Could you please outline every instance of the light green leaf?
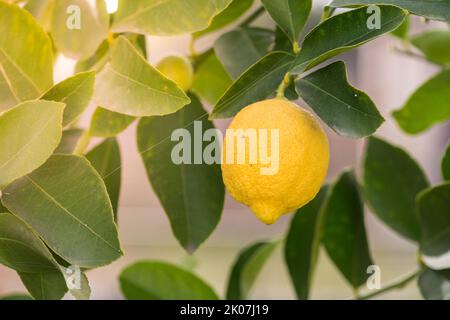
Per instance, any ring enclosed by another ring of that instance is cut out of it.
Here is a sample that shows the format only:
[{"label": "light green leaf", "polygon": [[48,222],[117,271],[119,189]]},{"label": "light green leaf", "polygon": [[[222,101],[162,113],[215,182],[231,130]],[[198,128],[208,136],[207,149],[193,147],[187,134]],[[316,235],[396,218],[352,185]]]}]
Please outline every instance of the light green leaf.
[{"label": "light green leaf", "polygon": [[379,5],[381,18],[380,28],[368,29],[367,22],[371,14],[367,12],[367,6],[339,14],[327,19],[314,28],[306,37],[302,45],[302,49],[296,59],[293,72],[297,73],[301,73],[311,68],[332,57],[352,49],[395,29],[402,24],[406,16],[407,12],[397,7],[391,6]]},{"label": "light green leaf", "polygon": [[27,176],[20,179],[9,185],[4,191],[2,201],[7,209],[31,226],[35,231],[55,253],[71,264],[89,268],[105,265],[119,258],[122,254],[119,243],[116,227],[113,221],[113,212],[103,180],[86,159],[72,155],[54,155],[42,166]]},{"label": "light green leaf", "polygon": [[407,16],[402,24],[397,28],[391,32],[391,36],[392,35],[401,39],[408,39],[408,35],[410,30],[410,18],[411,17]]},{"label": "light green leaf", "polygon": [[98,48],[95,54],[86,59],[78,61],[75,66],[74,71],[76,73],[78,73],[92,70],[98,72],[102,70],[104,66],[108,63],[109,60],[110,46],[109,42],[105,40]]},{"label": "light green leaf", "polygon": [[29,0],[24,4],[24,9],[30,12],[33,16],[47,32],[50,29],[52,12],[54,4],[54,0]]},{"label": "light green leaf", "polygon": [[420,133],[438,123],[445,121],[450,118],[450,70],[446,70],[441,72],[429,80],[414,92],[402,108],[392,113],[400,127],[406,132],[412,134]]},{"label": "light green leaf", "polygon": [[450,140],[446,148],[444,156],[442,160],[441,166],[442,174],[444,180],[450,180]]},{"label": "light green leaf", "polygon": [[264,57],[251,67],[237,79],[216,104],[211,115],[212,119],[232,117],[245,107],[251,104],[264,99],[273,94],[283,79],[285,75],[290,68],[294,59],[293,55],[283,52],[272,52]]},{"label": "light green leaf", "polygon": [[12,109],[0,114],[0,157],[0,188],[4,187],[16,179],[21,177],[29,173],[43,164],[50,156],[59,144],[61,138],[62,122],[64,104],[55,102],[41,101],[32,101],[20,104]]},{"label": "light green leaf", "polygon": [[[196,97],[191,95],[192,103],[174,114],[162,117],[148,117],[140,120],[137,133],[138,147],[146,168],[148,177],[169,218],[173,232],[180,244],[190,253],[194,252],[200,244],[204,242],[216,227],[220,219],[223,207],[224,197],[224,187],[221,175],[220,164],[207,164],[197,156],[203,158],[203,150],[212,143],[218,143],[218,137],[210,138],[215,142],[206,142],[202,141],[200,147],[193,139],[199,139],[198,133],[214,128],[213,124],[208,119],[208,115]],[[172,155],[175,147],[179,148],[181,146],[186,146],[186,150],[180,151],[173,156],[177,157],[181,154],[191,154],[193,158],[175,165]],[[172,133],[177,129],[183,130],[183,137],[176,137],[172,142]]]},{"label": "light green leaf", "polygon": [[97,104],[111,111],[138,117],[145,116],[162,115],[173,113],[189,103],[189,99],[184,92],[173,82],[165,77],[158,71],[150,65],[131,43],[125,37],[121,36],[116,41],[112,50],[111,57],[111,61],[96,78],[95,87],[95,100]]},{"label": "light green leaf", "polygon": [[296,81],[297,92],[321,119],[336,132],[341,135],[353,138],[361,138],[373,134],[384,121],[375,105],[367,94],[355,88],[348,83],[345,64],[344,62],[338,61],[327,66],[307,76]]},{"label": "light green leaf", "polygon": [[11,294],[13,295],[9,295],[0,297],[0,300],[7,301],[19,301],[32,300],[34,299],[30,296],[25,294]]},{"label": "light green leaf", "polygon": [[401,235],[416,242],[420,241],[420,230],[415,199],[417,194],[429,186],[427,179],[419,165],[403,150],[375,137],[370,137],[365,154],[364,167],[364,189],[365,197],[375,214],[388,226]]},{"label": "light green leaf", "polygon": [[126,129],[133,123],[136,118],[134,117],[115,112],[99,107],[95,111],[92,117],[89,131],[92,136],[99,137],[109,138],[110,137],[115,137]]},{"label": "light green leaf", "polygon": [[425,299],[430,300],[450,300],[450,269],[443,270],[439,271],[426,268],[421,274],[418,279],[418,285],[420,289],[422,295]]},{"label": "light green leaf", "polygon": [[116,12],[112,30],[117,33],[126,32],[141,33],[155,35],[173,35],[191,33],[205,29],[210,25],[212,19],[229,5],[232,0],[192,0],[188,1],[182,0],[162,0],[158,1],[152,0],[135,0],[131,1],[120,1],[117,13]]},{"label": "light green leaf", "polygon": [[301,32],[305,26],[312,8],[312,0],[304,0],[300,1],[296,0],[262,0],[262,2],[267,11],[279,26],[289,37],[292,43],[297,42]]},{"label": "light green leaf", "polygon": [[432,31],[427,31],[412,38],[411,41],[417,48],[423,52],[428,59],[437,63],[442,64],[446,64],[450,66],[450,31],[446,30],[430,30]]},{"label": "light green leaf", "polygon": [[78,143],[85,131],[82,129],[76,128],[72,128],[74,129],[68,129],[63,131],[62,133],[62,137],[60,142],[54,153],[72,154],[75,150]]},{"label": "light green leaf", "polygon": [[77,60],[85,59],[94,54],[99,46],[106,38],[108,34],[109,22],[109,16],[106,9],[106,5],[104,0],[87,1],[83,0],[58,0],[54,2],[51,25],[51,33],[57,48],[65,55]]},{"label": "light green leaf", "polygon": [[41,99],[51,101],[62,102],[66,104],[64,111],[63,122],[64,127],[72,123],[79,118],[79,117],[88,106],[93,94],[95,77],[95,72],[83,72],[69,78],[61,82],[56,85],[43,95]]},{"label": "light green leaf", "polygon": [[52,86],[53,82],[53,51],[50,39],[44,31],[30,14],[18,6],[0,2],[0,104],[0,111],[5,110],[23,101],[35,99]]},{"label": "light green leaf", "polygon": [[212,288],[201,279],[195,275],[185,270],[170,264],[156,261],[141,261],[130,266],[123,270],[120,276],[121,289],[126,299],[133,300],[218,300],[219,298]]},{"label": "light green leaf", "polygon": [[35,273],[28,273],[20,272],[18,273],[24,285],[35,300],[59,300],[64,297],[68,290],[64,277],[60,271],[53,271],[55,272]]}]

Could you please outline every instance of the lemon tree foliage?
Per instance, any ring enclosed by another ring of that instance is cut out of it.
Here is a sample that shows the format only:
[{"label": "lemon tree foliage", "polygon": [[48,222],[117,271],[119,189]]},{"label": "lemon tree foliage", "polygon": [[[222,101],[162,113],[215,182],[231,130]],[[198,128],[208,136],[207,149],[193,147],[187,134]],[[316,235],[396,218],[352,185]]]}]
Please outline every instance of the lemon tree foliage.
[{"label": "lemon tree foliage", "polygon": [[445,181],[446,180],[450,180],[450,142],[449,142],[446,148],[445,153],[443,157],[441,165],[442,175]]},{"label": "lemon tree foliage", "polygon": [[136,119],[136,117],[134,117],[119,113],[107,110],[99,106],[95,111],[91,119],[89,131],[91,135],[97,137],[110,138],[116,136],[128,128]]},{"label": "lemon tree foliage", "polygon": [[440,64],[444,64],[450,65],[450,31],[446,30],[430,30],[432,31],[427,31],[412,38],[411,41],[418,49],[422,51],[425,56],[431,61]]}]

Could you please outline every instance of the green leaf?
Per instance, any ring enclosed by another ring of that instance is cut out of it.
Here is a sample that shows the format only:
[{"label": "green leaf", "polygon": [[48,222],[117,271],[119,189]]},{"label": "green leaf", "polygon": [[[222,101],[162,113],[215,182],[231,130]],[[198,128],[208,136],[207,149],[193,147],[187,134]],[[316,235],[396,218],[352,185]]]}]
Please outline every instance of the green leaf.
[{"label": "green leaf", "polygon": [[54,1],[50,0],[28,0],[23,7],[25,9],[32,14],[34,18],[38,21],[43,28],[47,31],[50,29],[51,17],[54,4]]},{"label": "green leaf", "polygon": [[111,201],[114,213],[115,221],[117,221],[118,206],[121,183],[121,158],[119,146],[117,140],[114,138],[109,138],[104,141],[87,153],[86,157],[97,171],[103,179]]},{"label": "green leaf", "polygon": [[95,111],[92,117],[89,131],[92,136],[99,137],[109,138],[110,137],[115,137],[126,129],[133,123],[136,118],[102,108],[98,107]]},{"label": "green leaf", "polygon": [[221,62],[232,78],[236,79],[247,69],[267,54],[268,50],[274,39],[274,33],[270,30],[259,28],[240,28],[224,34],[214,43],[214,50],[218,58]]},{"label": "green leaf", "polygon": [[407,16],[401,25],[397,28],[391,32],[392,35],[401,39],[408,39],[408,35],[410,30],[410,18],[411,17]]},{"label": "green leaf", "polygon": [[182,0],[164,0],[156,2],[153,0],[135,0],[131,1],[120,1],[118,9],[115,15],[112,31],[118,33],[125,32],[140,33],[165,36],[172,35],[191,33],[205,29],[210,25],[212,19],[229,5],[232,0],[192,0],[188,1]]},{"label": "green leaf", "polygon": [[131,43],[125,37],[120,36],[116,41],[112,50],[111,57],[111,61],[96,78],[95,87],[95,100],[97,104],[111,111],[138,117],[144,116],[161,115],[169,114],[175,112],[189,103],[189,99],[184,92],[173,82],[165,77],[158,71],[150,65]]},{"label": "green leaf", "polygon": [[403,150],[375,137],[370,137],[365,155],[364,166],[364,188],[365,196],[374,213],[388,226],[401,235],[416,242],[420,241],[420,230],[415,201],[415,198],[418,193],[428,187],[428,182],[426,177],[419,165]]},{"label": "green leaf", "polygon": [[76,128],[72,128],[74,129],[68,129],[63,131],[62,133],[62,137],[60,142],[54,153],[72,154],[75,150],[78,143],[85,131],[82,129]]},{"label": "green leaf", "polygon": [[27,289],[34,299],[39,300],[59,300],[64,297],[68,290],[64,277],[60,271],[52,271],[54,272],[36,273],[28,273],[18,272],[20,278]]},{"label": "green leaf", "polygon": [[51,40],[30,14],[18,6],[0,2],[0,68],[2,71],[0,74],[0,111],[5,110],[13,106],[22,101],[36,99],[53,85],[53,52]]},{"label": "green leaf", "polygon": [[208,28],[194,33],[193,36],[195,40],[205,35],[216,31],[228,25],[238,19],[247,11],[252,7],[254,0],[233,0],[228,7],[213,18]]},{"label": "green leaf", "polygon": [[226,295],[226,300],[245,300],[249,298],[248,295],[258,276],[264,265],[271,255],[278,244],[278,242],[258,242],[241,250],[235,262],[234,263],[229,277]]},{"label": "green leaf", "polygon": [[357,288],[366,282],[368,277],[367,268],[373,264],[368,244],[364,221],[364,210],[363,203],[358,189],[358,185],[353,171],[344,171],[331,188],[330,193],[324,205],[324,209],[325,222],[323,232],[323,243],[330,258],[353,288]]},{"label": "green leaf", "polygon": [[421,230],[421,240],[420,247],[423,254],[427,256],[440,256],[450,251],[450,212],[449,208],[450,200],[450,182],[431,188],[420,193],[417,198],[417,205],[419,209],[419,219]]},{"label": "green leaf", "polygon": [[0,296],[0,300],[7,301],[16,301],[33,300],[31,296],[24,294],[11,294],[13,295],[9,295],[1,297]]},{"label": "green leaf", "polygon": [[[191,95],[192,103],[174,114],[162,117],[150,117],[141,119],[138,126],[138,148],[144,162],[149,180],[168,216],[174,234],[182,246],[190,253],[194,252],[200,244],[204,242],[213,231],[220,220],[224,199],[224,187],[221,175],[220,164],[206,164],[203,160],[203,151],[207,146],[218,143],[218,137],[211,138],[214,142],[202,141],[202,133],[214,128],[213,123],[208,120],[208,115],[196,97]],[[172,152],[176,158],[182,153],[186,155],[191,154],[193,158],[176,165],[173,160]],[[177,129],[183,130],[182,135],[173,137],[173,132]],[[187,146],[180,153],[180,146]]]},{"label": "green leaf", "polygon": [[95,76],[95,72],[83,72],[85,73],[80,73],[65,80],[56,85],[43,95],[41,99],[51,101],[62,102],[66,104],[64,111],[63,122],[64,127],[76,121],[89,105],[93,95]]},{"label": "green leaf", "polygon": [[277,26],[275,30],[275,41],[273,50],[275,51],[279,51],[292,52],[293,48],[292,44],[290,40],[284,31]]},{"label": "green leaf", "polygon": [[72,155],[54,155],[42,166],[27,176],[20,179],[9,185],[4,191],[2,201],[6,208],[32,227],[35,231],[55,253],[71,264],[77,265],[81,267],[92,268],[105,265],[117,259],[122,254],[119,243],[116,227],[113,221],[113,212],[104,183],[99,175],[86,159]]},{"label": "green leaf", "polygon": [[411,41],[419,50],[421,50],[428,59],[437,63],[450,65],[450,31],[446,30],[430,30],[432,31],[427,31],[412,38]]},{"label": "green leaf", "polygon": [[296,59],[293,72],[297,73],[301,73],[321,63],[328,59],[372,40],[386,33],[394,30],[401,25],[406,16],[407,12],[397,7],[391,6],[379,5],[381,18],[380,28],[369,29],[367,25],[371,13],[367,13],[367,6],[339,14],[327,19],[314,28],[305,38],[300,52]]},{"label": "green leaf", "polygon": [[301,32],[305,26],[312,8],[312,0],[304,0],[300,1],[296,0],[262,0],[262,3],[267,11],[277,24],[289,37],[292,43],[297,42]]},{"label": "green leaf", "polygon": [[284,256],[289,272],[290,277],[296,292],[298,299],[308,299],[310,295],[310,290],[319,253],[319,247],[321,239],[323,227],[323,211],[321,208],[327,192],[327,188],[323,187],[317,196],[308,204],[296,212],[292,220],[287,236],[284,251]]},{"label": "green leaf", "polygon": [[156,261],[141,261],[130,266],[121,272],[120,278],[121,289],[126,299],[133,300],[215,300],[219,299],[217,295],[210,286],[197,276],[185,270],[170,264]]},{"label": "green leaf", "polygon": [[299,94],[321,119],[336,132],[341,135],[353,138],[361,138],[373,134],[384,121],[372,100],[363,92],[355,88],[348,83],[345,64],[344,62],[338,61],[310,74],[307,76],[296,81],[296,87]]},{"label": "green leaf", "polygon": [[211,52],[198,67],[194,76],[192,91],[212,105],[216,103],[229,87],[232,83],[232,80],[215,54]]},{"label": "green leaf", "polygon": [[74,69],[75,73],[78,73],[92,70],[98,72],[103,69],[107,62],[108,62],[110,50],[110,44],[105,40],[99,47],[95,53],[95,54],[86,59],[77,62]]},{"label": "green leaf", "polygon": [[403,8],[409,11],[413,14],[423,16],[433,20],[450,21],[450,2],[447,0],[333,0],[330,6],[335,7],[347,7],[357,5],[384,4],[389,4],[398,6]]},{"label": "green leaf", "polygon": [[61,126],[64,108],[64,104],[60,103],[44,101],[33,101],[20,104],[12,109],[0,114],[0,150],[3,150],[0,154],[0,188],[4,187],[16,179],[21,177],[29,173],[43,164],[50,156],[59,144],[61,137]]},{"label": "green leaf", "polygon": [[249,105],[258,101],[265,99],[275,91],[283,79],[285,75],[290,68],[294,59],[293,55],[283,52],[271,52],[256,63],[243,73],[231,86],[216,104],[211,115],[211,119],[226,118],[230,118],[237,114],[240,110]]},{"label": "green leaf", "polygon": [[89,2],[84,0],[58,0],[54,2],[51,25],[51,33],[57,49],[67,56],[77,60],[85,59],[94,54],[99,46],[106,38],[108,34],[109,24],[109,16],[106,9],[105,1],[101,0],[97,0]]},{"label": "green leaf", "polygon": [[443,175],[444,180],[450,180],[450,140],[446,148],[446,150],[444,156],[442,160],[441,168],[442,172],[442,177]]},{"label": "green leaf", "polygon": [[427,268],[421,274],[418,279],[418,284],[421,293],[424,298],[428,300],[450,300],[450,269],[439,271],[434,270]]},{"label": "green leaf", "polygon": [[450,118],[450,70],[446,70],[441,72],[429,80],[414,92],[402,108],[392,113],[400,127],[406,132],[410,134],[416,134],[428,129],[434,125],[445,121]]}]

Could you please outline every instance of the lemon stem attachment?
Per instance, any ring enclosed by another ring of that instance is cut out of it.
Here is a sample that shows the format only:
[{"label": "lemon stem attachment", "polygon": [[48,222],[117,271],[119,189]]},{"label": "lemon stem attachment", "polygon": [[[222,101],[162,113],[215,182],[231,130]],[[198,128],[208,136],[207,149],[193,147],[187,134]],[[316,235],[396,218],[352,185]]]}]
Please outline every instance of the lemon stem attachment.
[{"label": "lemon stem attachment", "polygon": [[290,82],[290,75],[291,74],[287,73],[284,78],[277,90],[277,95],[276,93],[277,98],[284,98],[285,96],[285,92],[287,87],[289,86]]}]

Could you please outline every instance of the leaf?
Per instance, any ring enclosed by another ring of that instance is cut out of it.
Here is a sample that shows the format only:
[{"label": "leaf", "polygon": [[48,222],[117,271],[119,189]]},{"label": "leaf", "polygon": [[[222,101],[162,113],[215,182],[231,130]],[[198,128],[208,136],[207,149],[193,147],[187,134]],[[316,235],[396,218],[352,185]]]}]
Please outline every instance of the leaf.
[{"label": "leaf", "polygon": [[64,297],[64,296],[68,290],[64,277],[60,271],[53,271],[55,272],[37,273],[28,273],[18,272],[20,278],[27,289],[34,299],[39,300],[59,300]]},{"label": "leaf", "polygon": [[450,180],[450,140],[446,148],[445,154],[442,160],[441,168],[442,172],[442,177],[443,175],[444,180]]},{"label": "leaf", "polygon": [[367,239],[364,221],[364,211],[363,202],[359,193],[357,182],[353,171],[344,171],[331,188],[330,193],[324,205],[324,209],[325,222],[323,232],[323,243],[329,256],[342,274],[353,288],[357,288],[366,282],[369,275],[366,271],[369,266],[373,265]]},{"label": "leaf", "polygon": [[305,38],[300,52],[295,61],[294,73],[301,73],[321,63],[328,59],[365,43],[395,29],[402,24],[406,16],[407,12],[397,7],[391,6],[379,5],[381,18],[380,28],[369,29],[367,25],[371,13],[367,13],[367,7],[364,7],[349,11],[333,16],[327,19],[314,28]]},{"label": "leaf", "polygon": [[62,102],[66,104],[64,111],[63,122],[64,127],[76,121],[88,106],[93,95],[95,76],[95,72],[85,72],[77,74],[63,81],[56,85],[43,95],[41,99],[51,101]]},{"label": "leaf", "polygon": [[[79,289],[75,288],[74,289],[70,289],[70,292],[75,299],[78,300],[89,300],[91,294],[91,290],[88,279],[85,274],[82,271],[80,274],[80,281],[79,285],[80,285]],[[67,278],[65,282],[69,281]]]},{"label": "leaf", "polygon": [[254,0],[233,0],[228,7],[213,18],[209,26],[205,29],[194,33],[193,36],[194,39],[197,39],[205,35],[216,31],[228,25],[238,19],[247,11],[252,7]]},{"label": "leaf", "polygon": [[262,3],[267,11],[277,24],[289,37],[292,43],[297,42],[301,32],[305,26],[312,8],[312,0],[304,0],[300,1],[296,0],[262,0]]},{"label": "leaf", "polygon": [[265,99],[275,91],[283,79],[288,70],[289,70],[294,58],[292,55],[284,52],[271,52],[252,66],[235,81],[228,89],[222,97],[217,103],[214,108],[210,118],[214,119],[223,118],[228,118],[232,117],[245,107],[255,102]]},{"label": "leaf", "polygon": [[403,150],[375,137],[370,137],[365,155],[364,166],[364,190],[365,196],[374,213],[388,226],[401,235],[413,241],[418,242],[420,238],[420,230],[415,199],[417,194],[429,185],[426,177],[419,165]]},{"label": "leaf", "polygon": [[4,187],[16,179],[21,177],[29,173],[43,164],[50,156],[59,144],[61,137],[61,126],[64,107],[64,104],[60,103],[44,101],[30,101],[18,105],[12,109],[0,114],[0,150],[3,150],[0,154],[0,188]]},{"label": "leaf", "polygon": [[236,79],[251,66],[267,54],[269,47],[272,43],[274,38],[273,32],[269,30],[260,28],[239,28],[224,34],[214,43],[214,50],[218,58],[221,62],[232,78]]},{"label": "leaf", "polygon": [[63,131],[62,133],[62,137],[60,142],[54,153],[72,154],[75,150],[78,143],[84,132],[84,129],[74,128],[72,129],[68,129]]},{"label": "leaf", "polygon": [[[222,180],[220,166],[216,163],[207,165],[203,160],[203,151],[209,144],[217,146],[218,137],[211,138],[214,142],[202,141],[202,133],[214,128],[212,122],[207,119],[208,115],[196,97],[191,95],[192,103],[176,113],[168,116],[143,118],[139,122],[137,134],[138,148],[144,162],[149,180],[163,207],[170,221],[173,233],[182,246],[190,253],[194,252],[200,244],[204,242],[216,227],[220,219],[223,207],[224,197],[224,186]],[[186,152],[191,154],[194,158],[176,165],[173,157],[178,157],[181,152],[174,149],[181,146],[187,146],[182,155]],[[173,135],[176,129],[182,136]]]},{"label": "leaf", "polygon": [[131,1],[120,1],[118,9],[115,15],[112,31],[116,33],[127,32],[165,36],[191,33],[205,29],[210,25],[212,19],[229,5],[232,0],[192,0],[188,1],[182,0],[163,0],[155,2],[154,0],[135,0]]},{"label": "leaf", "polygon": [[248,295],[258,276],[264,265],[271,255],[278,244],[278,242],[258,242],[241,250],[235,262],[234,263],[229,277],[226,295],[226,300],[244,300],[248,299]]},{"label": "leaf", "polygon": [[297,298],[305,300],[309,298],[310,294],[310,290],[319,254],[319,247],[321,239],[323,227],[323,211],[321,208],[327,192],[327,188],[323,187],[317,196],[308,204],[296,212],[291,222],[290,227],[288,232],[284,249],[284,258],[289,271],[289,274],[297,295]]},{"label": "leaf", "polygon": [[46,31],[50,30],[51,17],[54,5],[54,1],[50,0],[28,0],[23,7],[25,9],[33,15],[33,16]]},{"label": "leaf", "polygon": [[154,261],[142,261],[129,266],[120,273],[120,281],[121,289],[126,299],[131,300],[215,300],[219,299],[217,295],[210,286],[197,276],[187,271],[173,265],[166,263]]},{"label": "leaf", "polygon": [[0,111],[5,110],[23,101],[36,99],[44,92],[52,86],[53,82],[53,51],[50,39],[44,31],[30,14],[18,6],[0,2],[0,105]]},{"label": "leaf", "polygon": [[86,59],[95,53],[100,44],[105,40],[108,34],[109,24],[109,16],[106,9],[105,1],[101,0],[90,1],[80,0],[59,0],[54,2],[51,24],[51,34],[57,48],[65,55],[71,58],[78,60]]},{"label": "leaf", "polygon": [[11,294],[13,295],[9,295],[1,297],[0,298],[0,302],[1,300],[6,301],[18,301],[33,300],[32,297],[26,294]]},{"label": "leaf", "polygon": [[345,7],[357,5],[384,4],[390,4],[398,6],[410,11],[413,14],[423,16],[430,19],[435,20],[447,21],[450,20],[450,2],[447,0],[378,0],[333,0],[330,6],[335,7]]},{"label": "leaf", "polygon": [[421,229],[421,240],[420,247],[423,254],[427,256],[440,256],[445,254],[450,251],[450,212],[449,208],[450,198],[450,182],[431,188],[420,193],[417,198],[417,205],[419,209],[419,221]]},{"label": "leaf", "polygon": [[35,231],[55,253],[71,264],[87,268],[92,268],[108,264],[122,255],[115,225],[113,221],[113,212],[104,183],[99,175],[86,159],[72,155],[54,155],[42,166],[27,176],[16,181],[4,190],[2,201],[6,208],[32,227]]},{"label": "leaf", "polygon": [[158,71],[147,63],[145,59],[125,37],[120,36],[116,41],[112,50],[111,57],[111,61],[96,78],[94,96],[97,104],[111,111],[138,117],[144,116],[161,115],[169,114],[175,112],[189,103],[189,99],[184,92],[174,83],[165,77]]},{"label": "leaf", "polygon": [[102,108],[98,107],[95,111],[92,117],[89,131],[92,136],[108,138],[117,136],[119,134],[129,127],[134,121],[136,118]]},{"label": "leaf", "polygon": [[420,274],[418,280],[418,284],[421,293],[424,298],[428,300],[450,300],[450,269],[439,271],[434,270],[427,268]]},{"label": "leaf", "polygon": [[348,83],[345,64],[344,62],[338,61],[310,74],[307,76],[296,81],[296,87],[298,92],[304,100],[324,122],[340,135],[353,138],[361,138],[373,134],[384,121],[372,100],[363,92],[355,88]]},{"label": "leaf", "polygon": [[198,67],[194,76],[192,91],[212,105],[216,103],[229,87],[232,83],[232,80],[215,54],[211,52]]},{"label": "leaf", "polygon": [[78,61],[75,66],[74,71],[75,73],[79,73],[92,70],[98,72],[103,69],[103,68],[108,62],[110,50],[110,46],[109,42],[105,40],[98,48],[95,54],[86,59]]},{"label": "leaf", "polygon": [[391,32],[391,36],[392,35],[401,39],[407,40],[410,29],[410,18],[411,17],[407,16],[401,25],[397,28]]},{"label": "leaf", "polygon": [[431,30],[420,34],[412,38],[411,41],[419,50],[423,52],[426,57],[430,60],[440,64],[445,64],[450,65],[450,31],[446,30]]},{"label": "leaf", "polygon": [[115,219],[117,221],[118,206],[121,183],[121,158],[119,146],[117,140],[114,138],[107,139],[87,153],[86,157],[97,171],[103,179],[111,201]]},{"label": "leaf", "polygon": [[400,127],[406,132],[410,134],[415,134],[420,133],[438,123],[445,121],[450,118],[450,70],[446,70],[441,72],[429,80],[414,92],[402,108],[392,113]]}]

